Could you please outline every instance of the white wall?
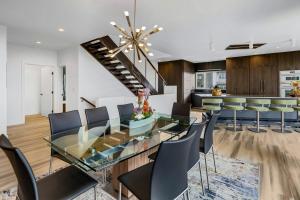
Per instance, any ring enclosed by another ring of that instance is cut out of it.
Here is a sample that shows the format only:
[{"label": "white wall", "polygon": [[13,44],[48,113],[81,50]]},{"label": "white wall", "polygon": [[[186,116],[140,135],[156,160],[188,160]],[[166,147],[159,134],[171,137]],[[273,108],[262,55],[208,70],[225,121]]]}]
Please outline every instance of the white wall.
[{"label": "white wall", "polygon": [[39,95],[41,91],[41,70],[39,66],[33,65],[25,65],[24,70],[24,79],[25,84],[24,99],[24,114],[27,115],[39,114],[40,112],[40,95]]},{"label": "white wall", "polygon": [[58,52],[58,65],[59,67],[66,66],[66,107],[67,111],[76,110],[78,109],[79,105],[79,92],[78,94],[79,86],[79,71],[78,67],[79,63],[79,57],[78,59],[79,54],[78,49],[79,51],[79,47],[75,46],[77,47],[71,47],[67,49],[62,50]]},{"label": "white wall", "polygon": [[[47,50],[39,48],[35,48],[24,46],[12,44],[9,43],[7,49],[7,124],[10,125],[22,124],[25,122],[24,113],[24,104],[23,100],[24,92],[24,68],[23,70],[25,64],[31,64],[45,66],[51,66],[55,68],[54,73],[56,74],[57,62],[57,52],[55,51]],[[56,92],[55,85],[54,87],[54,99],[56,100],[58,94]],[[54,105],[54,110],[57,110],[57,105]],[[56,79],[56,75],[54,77],[54,83]]]},{"label": "white wall", "polygon": [[6,134],[7,132],[7,115],[6,117],[7,109],[7,102],[6,95],[7,97],[6,80],[6,74],[7,54],[7,32],[6,27],[0,25],[0,134]]},{"label": "white wall", "polygon": [[[97,99],[96,103],[97,107],[106,106],[108,110],[110,118],[112,119],[120,117],[117,109],[117,105],[131,103],[133,103],[136,108],[137,106],[137,97],[119,96],[121,97],[106,97]],[[175,94],[165,94],[163,95],[154,95],[149,97],[149,103],[152,108],[156,110],[156,112],[167,114],[171,114],[173,103],[176,102],[177,95]]]}]

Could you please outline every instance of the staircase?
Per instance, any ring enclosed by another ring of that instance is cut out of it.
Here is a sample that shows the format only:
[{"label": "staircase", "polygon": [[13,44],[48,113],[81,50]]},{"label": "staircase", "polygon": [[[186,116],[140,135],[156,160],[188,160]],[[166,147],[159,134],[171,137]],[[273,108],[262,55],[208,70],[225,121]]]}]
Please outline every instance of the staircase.
[{"label": "staircase", "polygon": [[[80,45],[88,52],[102,65],[122,83],[135,95],[137,95],[137,90],[145,88],[149,88],[152,95],[161,94],[163,93],[163,87],[159,86],[159,91],[156,87],[156,81],[154,88],[145,77],[136,67],[126,55],[122,52],[118,53],[113,59],[109,55],[109,50],[116,48],[117,46],[112,39],[108,36],[103,36],[105,37],[98,38]],[[167,84],[166,83],[162,76],[158,72],[149,59],[147,61],[155,72],[155,82],[158,76],[159,85],[163,85]]]}]

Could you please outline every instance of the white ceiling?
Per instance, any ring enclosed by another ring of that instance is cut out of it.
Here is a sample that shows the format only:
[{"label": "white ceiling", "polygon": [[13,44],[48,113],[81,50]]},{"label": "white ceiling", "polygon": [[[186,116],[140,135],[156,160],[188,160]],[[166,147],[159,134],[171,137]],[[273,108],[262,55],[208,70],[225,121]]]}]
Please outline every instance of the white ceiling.
[{"label": "white ceiling", "polygon": [[[294,0],[168,0],[137,0],[137,25],[151,27],[156,24],[164,27],[164,31],[154,35],[151,39],[153,46],[157,51],[164,52],[164,59],[175,59],[179,58],[189,60],[194,62],[220,60],[227,57],[296,50],[300,50],[300,0]],[[122,11],[127,10],[133,15],[133,0],[0,0],[0,24],[8,26],[8,38],[9,42],[58,50],[72,45],[76,45],[91,39],[108,34],[117,36],[117,33],[108,22],[115,21],[127,28]],[[224,51],[225,47],[231,44],[249,42],[249,41],[269,43],[257,50]],[[291,42],[287,41],[292,38],[296,39],[296,47],[292,47]],[[211,51],[209,47],[212,41],[215,51]],[[66,30],[62,33],[56,30],[61,27]],[[34,41],[41,41],[42,45],[37,45]]]}]

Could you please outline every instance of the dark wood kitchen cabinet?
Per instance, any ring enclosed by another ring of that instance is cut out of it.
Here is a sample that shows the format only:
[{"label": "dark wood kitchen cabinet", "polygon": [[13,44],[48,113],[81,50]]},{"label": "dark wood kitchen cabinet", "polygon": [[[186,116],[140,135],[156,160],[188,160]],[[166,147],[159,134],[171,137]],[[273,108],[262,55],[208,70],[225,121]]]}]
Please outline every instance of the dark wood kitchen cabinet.
[{"label": "dark wood kitchen cabinet", "polygon": [[250,59],[250,95],[255,96],[264,96],[268,97],[269,96],[271,97],[278,96],[278,84],[279,74],[277,64],[277,56],[273,54],[270,55],[254,56],[253,55]]},{"label": "dark wood kitchen cabinet", "polygon": [[230,58],[226,59],[226,84],[227,94],[236,95],[249,95],[249,85],[250,61],[250,57],[241,57],[237,58]]}]

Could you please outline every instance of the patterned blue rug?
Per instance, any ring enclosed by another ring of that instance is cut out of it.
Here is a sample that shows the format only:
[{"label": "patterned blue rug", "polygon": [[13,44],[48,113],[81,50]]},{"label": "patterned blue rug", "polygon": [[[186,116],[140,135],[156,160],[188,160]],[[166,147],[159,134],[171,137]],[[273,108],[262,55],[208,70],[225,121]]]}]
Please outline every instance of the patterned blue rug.
[{"label": "patterned blue rug", "polygon": [[222,200],[237,199],[259,199],[260,177],[260,169],[259,165],[250,164],[239,160],[226,158],[216,155],[216,159],[217,173],[214,172],[214,168],[212,156],[211,154],[207,155],[208,167],[210,190],[207,189],[206,173],[205,168],[204,156],[201,154],[201,160],[202,176],[204,184],[205,191],[205,195],[203,197],[200,181],[199,168],[200,167],[196,166],[189,172],[190,199],[203,199],[207,200],[214,199]]},{"label": "patterned blue rug", "polygon": [[[189,192],[191,200],[209,200],[213,199],[218,200],[244,199],[249,200],[259,199],[260,177],[260,169],[259,165],[250,164],[235,159],[231,159],[216,155],[217,174],[214,172],[214,168],[212,154],[207,155],[210,190],[207,189],[206,173],[205,168],[204,156],[201,155],[202,176],[205,190],[205,195],[202,195],[202,191],[200,181],[200,177],[198,165],[195,166],[189,173]],[[97,200],[114,200],[118,195],[112,190],[103,190],[104,185],[100,184],[102,179],[101,172],[98,172],[95,177],[95,173],[93,176],[98,179],[99,179],[99,184],[97,188]],[[12,200],[16,198],[16,188],[13,188],[10,192],[0,193],[0,200]],[[76,200],[85,200],[94,199],[93,189],[77,197]],[[109,184],[105,188],[109,188]]]}]

